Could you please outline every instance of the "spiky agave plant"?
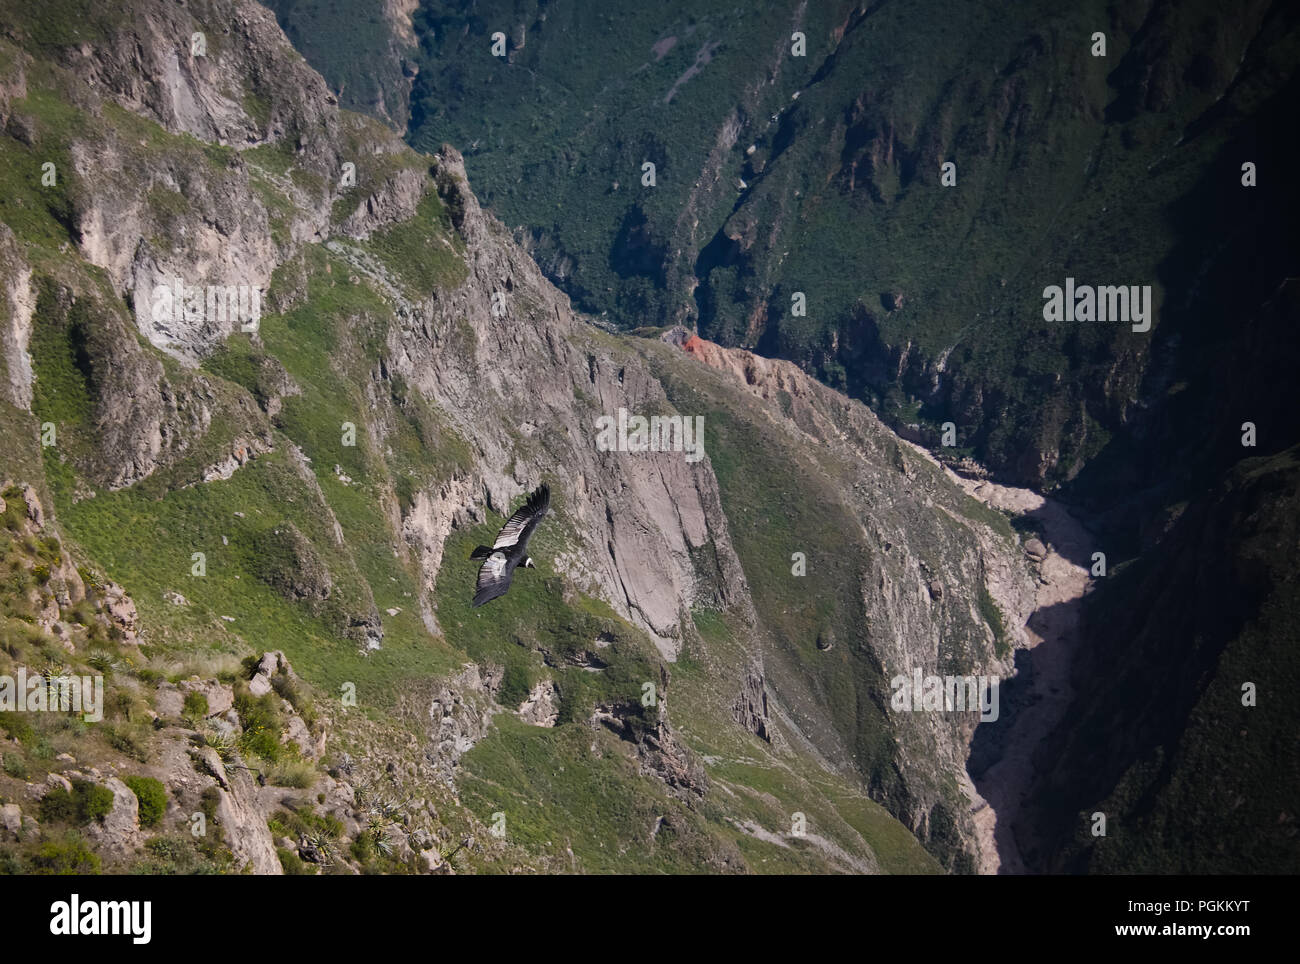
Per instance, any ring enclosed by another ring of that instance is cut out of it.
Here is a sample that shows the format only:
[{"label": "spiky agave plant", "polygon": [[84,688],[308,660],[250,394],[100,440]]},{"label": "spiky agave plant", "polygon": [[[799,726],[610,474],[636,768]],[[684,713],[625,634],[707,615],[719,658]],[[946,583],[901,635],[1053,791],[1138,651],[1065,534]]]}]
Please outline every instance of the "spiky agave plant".
[{"label": "spiky agave plant", "polygon": [[110,675],[119,667],[115,655],[111,651],[101,648],[91,649],[91,651],[86,658],[86,663],[93,669],[106,676]]},{"label": "spiky agave plant", "polygon": [[205,726],[201,732],[205,744],[215,750],[223,763],[230,763],[234,760],[237,748],[236,739],[233,730],[222,730],[212,726]]},{"label": "spiky agave plant", "polygon": [[334,861],[336,856],[333,841],[328,835],[321,831],[310,831],[304,834],[304,841],[319,854],[321,866],[330,866]]},{"label": "spiky agave plant", "polygon": [[68,682],[68,665],[60,661],[48,660],[44,668],[40,671],[48,700],[52,702],[58,700],[61,692],[66,686]]}]

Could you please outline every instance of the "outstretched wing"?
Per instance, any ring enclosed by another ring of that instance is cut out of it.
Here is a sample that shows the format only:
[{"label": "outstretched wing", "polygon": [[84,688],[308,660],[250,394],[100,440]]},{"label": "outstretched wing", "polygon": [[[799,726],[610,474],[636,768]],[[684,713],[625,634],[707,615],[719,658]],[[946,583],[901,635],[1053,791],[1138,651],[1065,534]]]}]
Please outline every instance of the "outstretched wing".
[{"label": "outstretched wing", "polygon": [[508,565],[506,555],[500,551],[493,551],[485,560],[478,573],[476,591],[473,602],[473,607],[478,607],[505,594],[511,585],[513,567]]},{"label": "outstretched wing", "polygon": [[549,487],[543,483],[510,518],[501,529],[493,545],[493,549],[504,549],[527,543],[533,531],[549,509]]}]

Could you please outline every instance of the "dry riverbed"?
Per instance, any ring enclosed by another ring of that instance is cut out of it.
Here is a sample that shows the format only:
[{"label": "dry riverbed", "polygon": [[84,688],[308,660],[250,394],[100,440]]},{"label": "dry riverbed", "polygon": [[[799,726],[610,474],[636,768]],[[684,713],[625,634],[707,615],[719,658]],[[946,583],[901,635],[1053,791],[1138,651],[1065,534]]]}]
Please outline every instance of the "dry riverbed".
[{"label": "dry riverbed", "polygon": [[[1016,834],[1019,812],[1034,776],[1032,757],[1041,742],[1060,719],[1071,699],[1070,670],[1080,642],[1079,625],[1081,602],[1092,580],[1086,563],[1092,552],[1089,533],[1062,505],[1033,491],[964,477],[945,467],[944,471],[971,496],[993,508],[1032,516],[1041,526],[1047,553],[1039,564],[1040,579],[1034,608],[1023,633],[1030,670],[1028,690],[1017,698],[1018,708],[1002,736],[999,758],[973,781],[966,782],[981,851],[980,873],[1025,873]],[[935,462],[929,452],[914,445],[914,450]]]}]

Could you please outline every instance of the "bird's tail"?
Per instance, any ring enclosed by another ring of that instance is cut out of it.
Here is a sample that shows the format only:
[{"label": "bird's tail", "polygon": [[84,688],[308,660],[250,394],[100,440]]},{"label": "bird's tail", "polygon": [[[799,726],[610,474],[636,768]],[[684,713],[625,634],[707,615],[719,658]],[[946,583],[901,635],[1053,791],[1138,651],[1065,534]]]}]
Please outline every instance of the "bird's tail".
[{"label": "bird's tail", "polygon": [[469,558],[474,559],[485,558],[493,552],[493,548],[481,545],[480,545],[474,549]]}]

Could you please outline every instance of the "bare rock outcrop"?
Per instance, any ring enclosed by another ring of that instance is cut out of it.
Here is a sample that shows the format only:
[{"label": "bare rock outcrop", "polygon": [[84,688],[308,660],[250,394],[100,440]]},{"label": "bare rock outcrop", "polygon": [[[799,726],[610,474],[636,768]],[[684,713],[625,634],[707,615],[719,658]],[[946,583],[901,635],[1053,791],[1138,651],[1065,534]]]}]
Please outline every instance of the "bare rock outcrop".
[{"label": "bare rock outcrop", "polygon": [[113,801],[110,811],[99,821],[93,821],[86,827],[86,835],[99,848],[107,853],[120,857],[131,855],[138,849],[142,842],[139,822],[138,801],[134,792],[116,777],[110,777],[102,781],[102,785],[112,793]]},{"label": "bare rock outcrop", "polygon": [[[397,312],[410,320],[387,365],[439,405],[478,454],[477,480],[458,483],[462,491],[419,498],[403,524],[407,536],[426,562],[425,581],[433,579],[427,565],[441,559],[436,548],[441,531],[464,520],[446,500],[472,490],[483,490],[486,505],[500,511],[542,477],[552,480],[556,511],[569,516],[582,542],[560,560],[569,577],[645,630],[671,660],[680,646],[682,611],[705,593],[719,594],[709,602],[745,605],[745,580],[729,540],[716,482],[706,461],[688,462],[681,452],[647,453],[635,458],[596,448],[596,419],[620,409],[668,409],[663,389],[642,358],[597,342],[575,316],[567,298],[547,283],[538,269],[501,225],[483,213],[467,184],[462,157],[445,146],[432,163],[436,187],[466,245],[468,274],[464,283],[418,304],[398,301]],[[709,545],[719,570],[702,580],[693,554]],[[374,267],[358,256],[353,264],[360,273],[374,273]],[[529,426],[547,425],[544,437],[530,436]],[[466,321],[473,332],[472,344],[461,337]],[[510,477],[495,467],[514,464]]]},{"label": "bare rock outcrop", "polygon": [[18,408],[28,409],[32,403],[33,377],[31,359],[28,351],[36,302],[36,297],[32,285],[32,271],[14,238],[12,230],[0,222],[0,352],[7,375],[7,399]]},{"label": "bare rock outcrop", "polygon": [[768,742],[772,742],[771,722],[769,717],[768,700],[765,683],[761,670],[752,667],[744,679],[742,688],[732,707],[733,718],[746,730]]},{"label": "bare rock outcrop", "polygon": [[545,680],[538,683],[532,690],[516,712],[522,721],[531,725],[546,727],[554,727],[559,715],[559,692],[553,680]]},{"label": "bare rock outcrop", "polygon": [[12,803],[0,804],[0,839],[19,840],[23,834],[23,815],[20,805]]},{"label": "bare rock outcrop", "polygon": [[463,755],[488,734],[492,716],[501,710],[494,698],[501,684],[501,670],[469,664],[459,674],[437,688],[428,706],[429,736],[424,755],[445,781],[450,783],[453,771]]},{"label": "bare rock outcrop", "polygon": [[266,819],[267,811],[260,801],[257,784],[247,769],[240,764],[227,769],[216,752],[209,747],[202,750],[202,759],[207,769],[217,781],[219,798],[217,816],[231,851],[237,862],[248,867],[252,873],[262,875],[279,875],[283,872]]},{"label": "bare rock outcrop", "polygon": [[630,702],[605,703],[597,705],[590,720],[591,726],[602,726],[634,747],[642,772],[656,777],[672,790],[687,797],[703,797],[711,784],[699,758],[682,743],[668,721],[665,704],[661,701],[653,710]]}]

